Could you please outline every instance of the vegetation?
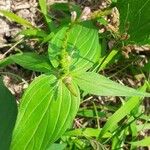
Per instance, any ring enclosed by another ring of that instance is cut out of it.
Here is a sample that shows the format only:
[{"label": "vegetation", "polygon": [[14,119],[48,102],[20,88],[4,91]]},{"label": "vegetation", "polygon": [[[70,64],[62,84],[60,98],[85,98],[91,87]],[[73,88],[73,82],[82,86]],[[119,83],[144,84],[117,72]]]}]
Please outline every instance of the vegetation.
[{"label": "vegetation", "polygon": [[[144,47],[148,47],[150,43],[149,9],[150,1],[144,0],[139,2],[138,0],[125,0],[112,1],[111,5],[105,9],[92,11],[87,7],[83,10],[77,5],[71,2],[65,3],[57,3],[50,6],[46,5],[46,0],[39,0],[39,6],[45,22],[45,26],[41,28],[33,25],[29,22],[11,12],[0,10],[0,14],[13,21],[23,26],[23,28],[19,35],[23,35],[21,42],[26,44],[27,40],[35,39],[37,45],[34,50],[22,49],[13,54],[9,55],[0,61],[0,69],[15,63],[26,69],[37,72],[37,76],[24,92],[19,105],[17,115],[17,104],[8,90],[0,79],[0,149],[7,150],[42,150],[83,149],[114,149],[112,150],[129,149],[133,150],[141,146],[143,147],[150,146],[150,137],[145,137],[139,140],[139,131],[150,129],[150,122],[149,118],[142,109],[144,97],[150,97],[150,93],[146,92],[150,87],[149,80],[150,61],[143,67],[134,64],[142,59],[138,54],[131,52],[142,47],[144,52]],[[119,73],[122,74],[130,69],[133,75],[140,74],[144,75],[143,85],[137,89],[126,86],[111,79]],[[105,18],[111,15],[114,9],[118,10],[120,15],[119,19],[121,23],[117,26],[112,26]],[[102,96],[117,97],[119,101],[114,104],[110,103],[103,105],[97,100],[97,96]],[[117,68],[109,78],[108,74],[103,75],[103,71],[108,70],[113,66],[120,67],[119,72]],[[73,122],[76,116],[84,119],[83,124],[78,127]],[[99,32],[99,25],[108,31],[101,33]],[[115,43],[110,47],[107,46],[111,40]],[[142,124],[137,124],[139,120]],[[93,99],[89,99],[91,95]]]}]

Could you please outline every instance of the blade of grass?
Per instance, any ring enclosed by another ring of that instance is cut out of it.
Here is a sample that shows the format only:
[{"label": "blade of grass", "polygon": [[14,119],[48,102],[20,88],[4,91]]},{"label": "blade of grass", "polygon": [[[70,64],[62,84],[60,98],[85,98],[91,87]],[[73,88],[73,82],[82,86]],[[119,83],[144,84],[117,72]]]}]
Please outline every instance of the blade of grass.
[{"label": "blade of grass", "polygon": [[47,9],[46,0],[39,0],[39,4],[41,9],[41,12],[45,15],[47,15]]},{"label": "blade of grass", "polygon": [[[102,129],[100,133],[99,138],[102,138],[107,132],[112,130],[114,127],[114,126],[118,125],[119,120],[120,121],[132,111],[136,106],[137,105],[138,105],[141,99],[140,97],[132,97],[126,102],[125,103],[125,104],[118,109],[112,116],[108,118],[108,120]],[[143,87],[141,87],[140,91],[145,91],[147,87],[147,86],[145,83]]]},{"label": "blade of grass", "polygon": [[48,27],[51,32],[53,28],[53,24],[52,20],[48,14],[47,1],[45,0],[39,0],[39,5],[41,9],[41,11],[44,17]]},{"label": "blade of grass", "polygon": [[0,14],[4,15],[4,16],[12,21],[14,21],[20,24],[25,27],[30,28],[37,28],[34,26],[28,21],[18,16],[12,12],[11,12],[4,10],[0,10]]},{"label": "blade of grass", "polygon": [[107,66],[108,65],[113,61],[115,57],[118,53],[118,50],[114,50],[116,49],[112,50],[108,56],[104,58],[103,62],[101,63],[99,68],[98,72],[106,68]]}]

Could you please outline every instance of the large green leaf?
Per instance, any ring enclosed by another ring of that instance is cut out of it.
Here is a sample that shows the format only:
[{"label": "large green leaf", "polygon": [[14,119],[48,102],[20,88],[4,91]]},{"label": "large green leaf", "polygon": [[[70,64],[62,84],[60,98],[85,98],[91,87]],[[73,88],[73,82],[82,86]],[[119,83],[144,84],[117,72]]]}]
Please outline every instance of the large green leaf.
[{"label": "large green leaf", "polygon": [[61,80],[57,80],[54,76],[50,75],[41,75],[41,76],[34,80],[29,87],[25,93],[22,99],[21,104],[19,109],[19,113],[16,124],[15,129],[13,133],[13,137],[11,146],[11,150],[45,150],[49,144],[51,144],[59,138],[71,124],[77,112],[79,105],[80,100],[79,95],[79,91],[77,87],[78,86],[75,86],[77,91],[78,91],[78,97],[73,96],[69,91]]},{"label": "large green leaf", "polygon": [[[69,31],[67,26],[58,31],[50,42],[49,47],[49,56],[52,63],[56,66],[59,64],[59,55],[62,49],[62,45],[64,44],[65,35],[68,31],[67,50],[71,58],[71,69],[76,68],[77,70],[79,69],[86,70],[90,68],[96,61],[97,63],[99,56],[100,58],[101,51],[101,47],[99,41],[98,33],[97,29],[93,27],[92,23],[88,21],[86,21],[86,22],[78,24],[73,25]],[[57,59],[58,58],[57,62],[55,59]]]},{"label": "large green leaf", "polygon": [[26,69],[27,69],[40,72],[50,72],[51,68],[49,60],[46,56],[42,55],[39,55],[35,53],[27,52],[25,53],[23,53],[9,56],[9,57],[4,59],[0,61],[0,68],[2,68],[10,64],[16,63]]},{"label": "large green leaf", "polygon": [[11,141],[12,133],[15,123],[17,115],[17,106],[16,101],[14,97],[10,92],[4,85],[1,78],[0,79],[0,149],[5,150],[9,150],[10,143]]},{"label": "large green leaf", "polygon": [[80,88],[86,92],[91,94],[103,96],[145,96],[150,97],[150,95],[149,93],[141,92],[126,86],[124,86],[109,79],[103,76],[93,72],[83,72],[77,75],[76,75],[75,79]]},{"label": "large green leaf", "polygon": [[127,33],[131,36],[130,37],[127,42],[127,43],[131,43],[144,44],[150,43],[150,37],[149,39],[150,33],[150,16],[149,18],[150,11],[149,7],[150,5],[150,1],[148,0],[118,0],[117,3],[117,8],[119,9],[120,15],[120,31],[123,33],[125,33],[127,29]]}]

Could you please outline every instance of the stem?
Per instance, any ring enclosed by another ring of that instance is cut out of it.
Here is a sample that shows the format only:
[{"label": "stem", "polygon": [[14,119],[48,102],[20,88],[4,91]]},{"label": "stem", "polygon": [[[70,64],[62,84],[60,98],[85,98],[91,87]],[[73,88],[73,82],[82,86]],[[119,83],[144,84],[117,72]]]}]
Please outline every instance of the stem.
[{"label": "stem", "polygon": [[96,106],[94,102],[92,102],[94,107],[94,110],[96,114],[97,126],[99,130],[100,128],[100,126],[98,113]]},{"label": "stem", "polygon": [[19,44],[24,40],[22,39],[21,39],[16,43],[7,51],[3,54],[3,58],[4,57],[9,53]]}]

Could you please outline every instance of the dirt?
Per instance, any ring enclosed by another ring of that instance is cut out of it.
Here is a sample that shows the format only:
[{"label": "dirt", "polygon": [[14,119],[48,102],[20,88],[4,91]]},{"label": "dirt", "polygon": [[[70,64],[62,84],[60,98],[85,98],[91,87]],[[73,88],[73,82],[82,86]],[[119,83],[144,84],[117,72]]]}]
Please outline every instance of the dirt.
[{"label": "dirt", "polygon": [[[28,20],[33,24],[35,24],[36,14],[38,10],[38,8],[37,10],[38,4],[36,0],[2,0],[4,1],[0,1],[0,9],[14,12],[16,14]],[[8,39],[9,38],[13,38],[20,30],[21,26],[19,26],[10,22],[3,17],[0,17],[0,48],[5,47],[7,43]]]}]

